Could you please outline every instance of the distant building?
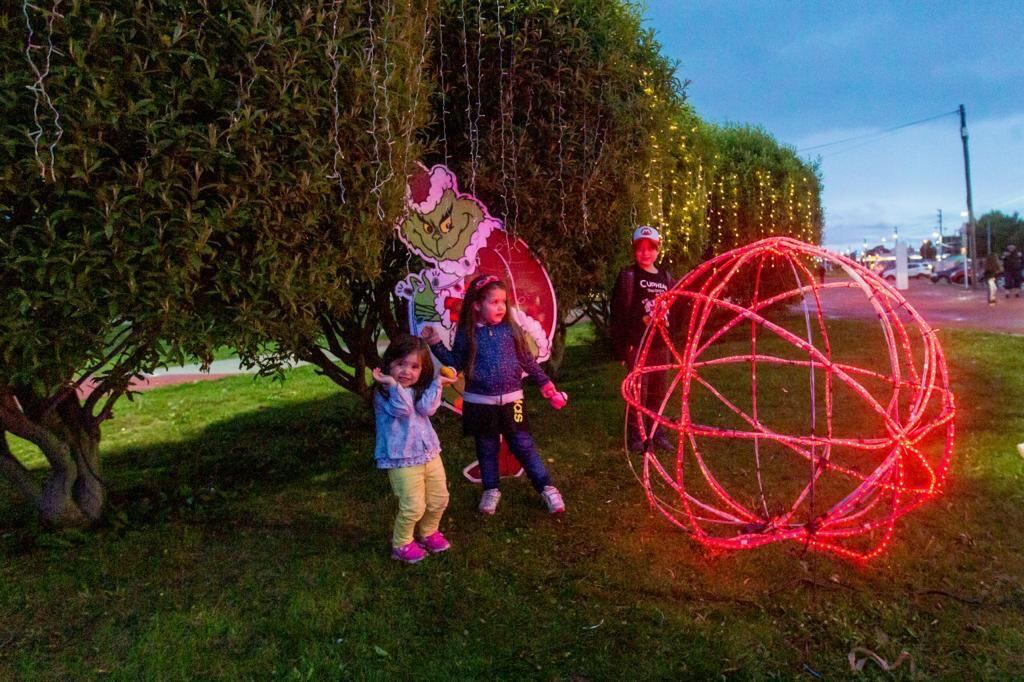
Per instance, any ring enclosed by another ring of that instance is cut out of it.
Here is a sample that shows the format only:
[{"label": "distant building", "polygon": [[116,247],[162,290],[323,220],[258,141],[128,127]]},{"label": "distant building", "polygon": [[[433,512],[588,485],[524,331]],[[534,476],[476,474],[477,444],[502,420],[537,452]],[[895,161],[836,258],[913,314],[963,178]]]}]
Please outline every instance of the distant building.
[{"label": "distant building", "polygon": [[950,255],[960,255],[963,244],[961,235],[956,235],[944,236],[940,242],[936,241],[935,244],[939,254],[943,258]]}]

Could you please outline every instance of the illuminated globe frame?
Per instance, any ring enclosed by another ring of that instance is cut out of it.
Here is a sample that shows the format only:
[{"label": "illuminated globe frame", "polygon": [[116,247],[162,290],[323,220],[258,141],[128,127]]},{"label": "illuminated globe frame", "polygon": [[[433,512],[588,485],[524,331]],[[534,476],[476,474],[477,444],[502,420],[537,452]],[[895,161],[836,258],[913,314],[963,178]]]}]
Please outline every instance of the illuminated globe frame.
[{"label": "illuminated globe frame", "polygon": [[[953,454],[955,405],[943,351],[932,329],[893,286],[855,261],[795,239],[776,236],[730,251],[700,265],[655,301],[635,365],[622,384],[627,420],[637,420],[645,446],[641,454],[629,454],[629,466],[643,485],[650,503],[667,519],[707,547],[724,550],[750,549],[785,540],[854,560],[875,558],[892,542],[896,520],[942,492]],[[874,350],[883,367],[867,368],[834,356],[822,295],[838,287],[860,291],[877,316],[883,341]],[[774,429],[758,388],[773,372],[798,373],[802,380],[772,387],[795,396],[786,408],[793,408],[801,391],[810,410],[806,434]],[[749,395],[731,397],[708,376],[740,366],[749,367]],[[668,389],[657,411],[641,404],[642,379],[658,371],[666,374]],[[811,264],[817,260],[845,273],[846,279],[819,283]],[[842,433],[845,416],[873,423],[866,433]],[[668,364],[647,365],[655,343],[667,348]],[[671,453],[658,452],[652,443],[661,429],[676,449]],[[707,423],[696,417],[703,410],[733,424]]]}]

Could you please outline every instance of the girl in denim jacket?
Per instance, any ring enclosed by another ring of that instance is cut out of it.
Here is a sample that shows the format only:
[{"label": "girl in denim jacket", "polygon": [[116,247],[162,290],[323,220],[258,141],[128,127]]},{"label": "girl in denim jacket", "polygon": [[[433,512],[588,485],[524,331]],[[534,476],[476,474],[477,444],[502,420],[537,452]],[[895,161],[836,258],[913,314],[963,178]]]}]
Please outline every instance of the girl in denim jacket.
[{"label": "girl in denim jacket", "polygon": [[384,353],[382,369],[373,369],[373,375],[378,385],[374,393],[376,432],[375,460],[378,468],[386,470],[399,505],[392,536],[392,558],[410,564],[420,561],[429,553],[434,554],[448,550],[450,545],[438,528],[449,497],[439,441],[429,419],[440,406],[442,386],[452,381],[440,376],[434,378],[433,365],[427,345],[420,339],[404,333],[396,337]]}]

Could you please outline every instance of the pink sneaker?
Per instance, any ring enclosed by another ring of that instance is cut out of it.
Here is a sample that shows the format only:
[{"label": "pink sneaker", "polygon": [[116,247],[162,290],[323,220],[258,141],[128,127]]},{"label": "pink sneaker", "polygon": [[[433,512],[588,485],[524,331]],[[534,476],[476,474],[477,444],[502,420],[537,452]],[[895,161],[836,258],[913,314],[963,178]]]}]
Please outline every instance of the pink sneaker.
[{"label": "pink sneaker", "polygon": [[450,544],[439,530],[430,535],[417,540],[417,544],[423,549],[432,554],[438,554],[450,549]]},{"label": "pink sneaker", "polygon": [[391,554],[391,558],[407,564],[414,564],[424,559],[426,555],[423,549],[414,541],[400,547],[392,548]]}]

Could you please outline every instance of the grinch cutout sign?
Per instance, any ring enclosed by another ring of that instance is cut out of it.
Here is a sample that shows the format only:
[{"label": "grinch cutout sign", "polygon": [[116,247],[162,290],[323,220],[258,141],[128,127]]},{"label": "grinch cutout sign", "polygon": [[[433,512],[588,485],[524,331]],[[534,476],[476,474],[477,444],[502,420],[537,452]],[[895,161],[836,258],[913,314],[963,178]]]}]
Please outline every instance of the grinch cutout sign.
[{"label": "grinch cutout sign", "polygon": [[[396,226],[401,240],[412,252],[431,266],[410,274],[396,286],[396,295],[408,301],[409,326],[412,333],[419,334],[424,326],[430,325],[438,331],[445,345],[450,348],[454,340],[460,309],[466,286],[478,274],[494,275],[507,283],[509,300],[515,304],[512,313],[524,332],[539,362],[549,359],[557,318],[555,294],[546,270],[524,242],[506,232],[502,221],[491,216],[485,205],[472,195],[459,192],[456,176],[445,165],[436,165],[429,169],[418,164],[406,188],[406,213]],[[461,415],[464,379],[445,390],[445,405]],[[519,476],[522,469],[503,444],[499,462],[502,476]],[[479,469],[476,461],[464,470],[467,478],[479,483]]]}]

